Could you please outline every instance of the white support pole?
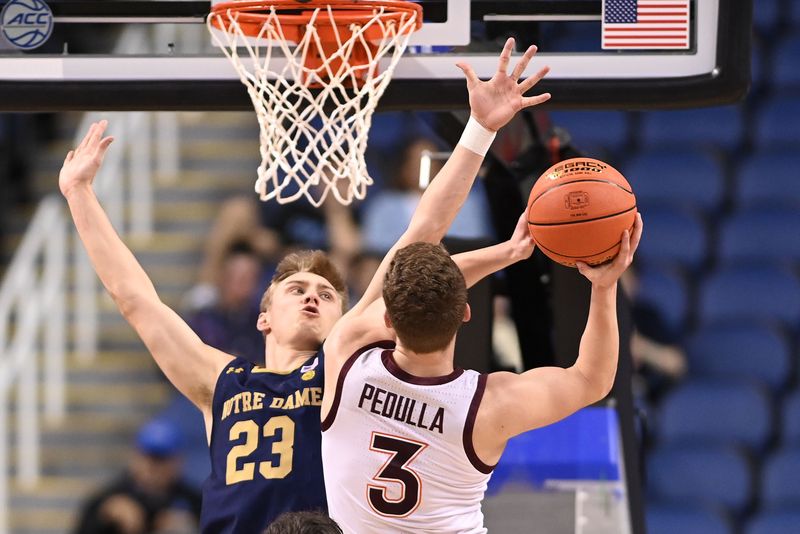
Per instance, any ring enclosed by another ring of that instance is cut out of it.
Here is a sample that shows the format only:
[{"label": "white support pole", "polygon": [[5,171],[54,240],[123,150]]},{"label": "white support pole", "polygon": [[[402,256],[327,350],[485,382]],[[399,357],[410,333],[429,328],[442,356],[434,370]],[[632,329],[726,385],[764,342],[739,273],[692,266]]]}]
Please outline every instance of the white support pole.
[{"label": "white support pole", "polygon": [[39,480],[39,432],[37,390],[38,357],[36,343],[36,322],[40,313],[38,299],[34,298],[23,307],[20,329],[14,349],[14,356],[19,378],[17,385],[17,479],[21,488],[33,489]]},{"label": "white support pole", "polygon": [[153,218],[151,155],[151,118],[149,113],[138,112],[131,115],[127,134],[129,138],[128,175],[130,224],[129,229],[132,238],[145,240],[151,237],[153,230],[152,226]]},{"label": "white support pole", "polygon": [[45,403],[46,417],[49,422],[62,421],[65,414],[65,349],[66,344],[65,327],[66,323],[65,286],[66,241],[67,237],[66,227],[61,206],[56,205],[56,222],[52,227],[49,235],[45,253],[45,288],[42,309],[47,311],[48,319],[44,332],[45,339],[44,343],[45,361],[44,369],[45,385]]},{"label": "white support pole", "polygon": [[0,467],[0,509],[0,534],[9,534],[8,501],[9,497],[8,486],[8,442],[9,436],[7,431],[8,427],[8,399],[7,390],[8,384],[5,379],[11,371],[5,363],[0,361],[0,405]]}]

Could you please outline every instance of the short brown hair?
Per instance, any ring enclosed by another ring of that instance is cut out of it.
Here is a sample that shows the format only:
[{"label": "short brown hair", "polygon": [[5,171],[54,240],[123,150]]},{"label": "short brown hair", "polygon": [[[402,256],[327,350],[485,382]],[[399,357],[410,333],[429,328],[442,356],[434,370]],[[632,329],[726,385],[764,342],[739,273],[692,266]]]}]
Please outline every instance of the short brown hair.
[{"label": "short brown hair", "polygon": [[336,522],[325,514],[318,511],[300,511],[298,512],[287,512],[280,515],[274,522],[269,525],[264,534],[340,534],[342,531]]},{"label": "short brown hair", "polygon": [[445,249],[440,245],[419,242],[409,245],[397,251],[387,270],[383,291],[383,296],[390,321],[403,345],[414,352],[427,353],[443,349],[448,345],[462,323],[467,303],[467,290],[464,277]]},{"label": "short brown hair", "polygon": [[327,280],[339,294],[343,312],[347,309],[348,301],[346,285],[342,276],[325,253],[319,250],[305,250],[288,254],[278,265],[270,283],[262,296],[260,307],[261,312],[266,311],[270,304],[272,290],[279,283],[294,274],[301,272],[308,272],[319,275]]}]

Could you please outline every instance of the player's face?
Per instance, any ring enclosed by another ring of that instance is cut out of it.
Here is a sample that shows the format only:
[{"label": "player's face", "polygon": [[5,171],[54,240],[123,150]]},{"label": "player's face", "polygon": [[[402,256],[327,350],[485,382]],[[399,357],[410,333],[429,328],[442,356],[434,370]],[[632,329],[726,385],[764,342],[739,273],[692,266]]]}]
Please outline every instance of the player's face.
[{"label": "player's face", "polygon": [[340,296],[326,279],[313,273],[301,272],[292,275],[274,287],[270,306],[266,313],[269,326],[268,335],[275,336],[275,340],[280,344],[302,345],[315,350],[327,336],[342,313]]}]

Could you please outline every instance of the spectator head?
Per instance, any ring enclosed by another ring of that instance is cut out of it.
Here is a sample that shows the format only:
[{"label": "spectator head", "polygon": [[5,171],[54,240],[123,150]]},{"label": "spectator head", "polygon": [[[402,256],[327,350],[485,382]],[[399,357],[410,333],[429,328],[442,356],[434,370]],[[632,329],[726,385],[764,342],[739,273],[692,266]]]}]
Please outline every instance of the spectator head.
[{"label": "spectator head", "polygon": [[158,495],[166,493],[169,489],[179,478],[182,460],[182,452],[183,440],[180,430],[173,424],[165,420],[155,419],[142,426],[136,435],[135,448],[129,467],[130,473],[139,489],[147,494]]},{"label": "spectator head", "polygon": [[315,511],[302,511],[298,512],[288,512],[281,515],[269,526],[263,534],[341,534],[342,530],[335,521],[323,513]]},{"label": "spectator head", "polygon": [[[399,160],[393,162],[392,168],[393,170],[392,178],[389,185],[394,189],[404,191],[419,191],[420,163],[423,152],[427,151],[432,152],[437,152],[441,150],[434,141],[428,138],[422,137],[416,137],[406,142],[404,148],[398,152]],[[438,172],[442,166],[440,160],[434,159],[431,163],[431,168],[430,172],[431,180]]]},{"label": "spectator head", "polygon": [[219,280],[218,281],[219,301],[220,306],[229,310],[241,309],[251,302],[257,294],[262,268],[260,260],[250,245],[245,242],[236,242],[229,247],[224,258]]}]

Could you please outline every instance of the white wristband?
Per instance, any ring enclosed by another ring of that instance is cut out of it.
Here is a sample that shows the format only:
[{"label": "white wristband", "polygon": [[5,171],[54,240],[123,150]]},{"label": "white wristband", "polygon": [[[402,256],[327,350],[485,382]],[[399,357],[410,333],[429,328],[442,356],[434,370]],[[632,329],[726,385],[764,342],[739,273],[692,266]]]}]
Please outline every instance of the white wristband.
[{"label": "white wristband", "polygon": [[497,133],[484,128],[474,117],[470,117],[458,144],[467,149],[481,156],[485,156]]}]

